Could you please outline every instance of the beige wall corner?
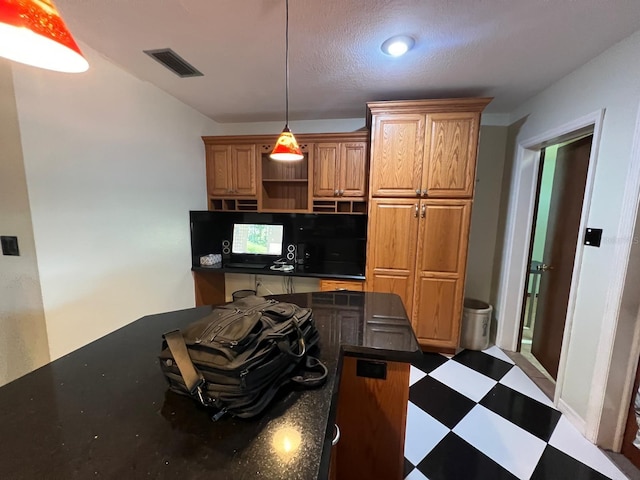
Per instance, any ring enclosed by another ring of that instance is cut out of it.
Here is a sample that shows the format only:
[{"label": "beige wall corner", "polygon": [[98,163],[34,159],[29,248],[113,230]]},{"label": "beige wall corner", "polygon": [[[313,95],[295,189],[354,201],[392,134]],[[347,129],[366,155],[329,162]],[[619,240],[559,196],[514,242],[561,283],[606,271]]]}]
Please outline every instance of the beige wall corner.
[{"label": "beige wall corner", "polygon": [[33,230],[14,92],[10,61],[0,59],[0,155],[0,235],[18,237],[20,256],[0,256],[0,386],[5,384],[47,363],[49,359],[47,333],[35,249]]},{"label": "beige wall corner", "polygon": [[483,125],[480,130],[480,138],[476,178],[476,184],[472,214],[466,277],[464,296],[490,302],[494,259],[499,216],[508,127]]}]

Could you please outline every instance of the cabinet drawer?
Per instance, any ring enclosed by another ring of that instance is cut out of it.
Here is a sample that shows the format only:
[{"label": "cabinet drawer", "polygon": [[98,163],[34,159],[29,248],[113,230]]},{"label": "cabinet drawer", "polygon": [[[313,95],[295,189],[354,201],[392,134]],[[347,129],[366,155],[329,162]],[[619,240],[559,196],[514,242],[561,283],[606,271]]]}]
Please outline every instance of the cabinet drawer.
[{"label": "cabinet drawer", "polygon": [[320,290],[323,291],[349,290],[354,291],[362,291],[365,289],[363,288],[364,282],[362,281],[340,280],[335,280],[322,279],[320,282]]}]

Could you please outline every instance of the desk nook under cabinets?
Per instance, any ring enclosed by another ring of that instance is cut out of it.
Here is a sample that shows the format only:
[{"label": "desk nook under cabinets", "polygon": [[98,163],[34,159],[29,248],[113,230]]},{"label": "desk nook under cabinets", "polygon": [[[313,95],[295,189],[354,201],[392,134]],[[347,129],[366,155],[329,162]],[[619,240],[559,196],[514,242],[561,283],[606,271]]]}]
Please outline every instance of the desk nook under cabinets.
[{"label": "desk nook under cabinets", "polygon": [[[396,293],[400,295],[422,349],[453,352],[458,346],[461,323],[469,230],[474,191],[480,115],[491,98],[452,99],[378,102],[368,103],[367,130],[336,134],[300,134],[296,136],[305,158],[297,163],[282,163],[268,158],[277,135],[205,137],[208,210],[215,212],[243,212],[320,215],[332,214],[339,223],[340,214],[366,216],[367,232],[362,254],[367,259],[363,277],[351,278],[318,275],[322,289],[363,289],[367,291]],[[196,292],[211,277],[195,268]]]}]

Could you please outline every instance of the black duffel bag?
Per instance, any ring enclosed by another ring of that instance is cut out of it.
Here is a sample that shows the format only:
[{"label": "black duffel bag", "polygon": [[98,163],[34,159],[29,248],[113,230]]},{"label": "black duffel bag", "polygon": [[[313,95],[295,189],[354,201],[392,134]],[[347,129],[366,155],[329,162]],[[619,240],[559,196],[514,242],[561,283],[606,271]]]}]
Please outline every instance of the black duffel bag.
[{"label": "black duffel bag", "polygon": [[214,308],[210,314],[188,326],[184,331],[176,330],[165,334],[160,358],[160,365],[172,391],[191,396],[204,406],[216,408],[216,413],[212,417],[215,421],[227,413],[233,416],[244,418],[256,416],[265,409],[281,387],[289,383],[309,388],[322,385],[327,378],[327,368],[316,358],[309,354],[317,346],[319,335],[312,318],[312,310],[292,303],[279,302],[256,296],[250,296],[228,304]]}]

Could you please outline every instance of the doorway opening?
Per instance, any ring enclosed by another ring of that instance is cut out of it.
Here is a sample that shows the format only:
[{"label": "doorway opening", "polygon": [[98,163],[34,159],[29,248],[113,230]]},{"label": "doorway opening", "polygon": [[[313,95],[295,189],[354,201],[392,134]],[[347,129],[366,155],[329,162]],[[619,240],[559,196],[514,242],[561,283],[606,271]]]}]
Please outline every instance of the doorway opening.
[{"label": "doorway opening", "polygon": [[522,355],[555,386],[557,380],[574,270],[577,246],[580,242],[582,217],[594,128],[590,126],[570,136],[569,140],[549,142],[541,148],[536,193],[528,255],[528,267],[525,279],[519,331],[518,348]]}]

